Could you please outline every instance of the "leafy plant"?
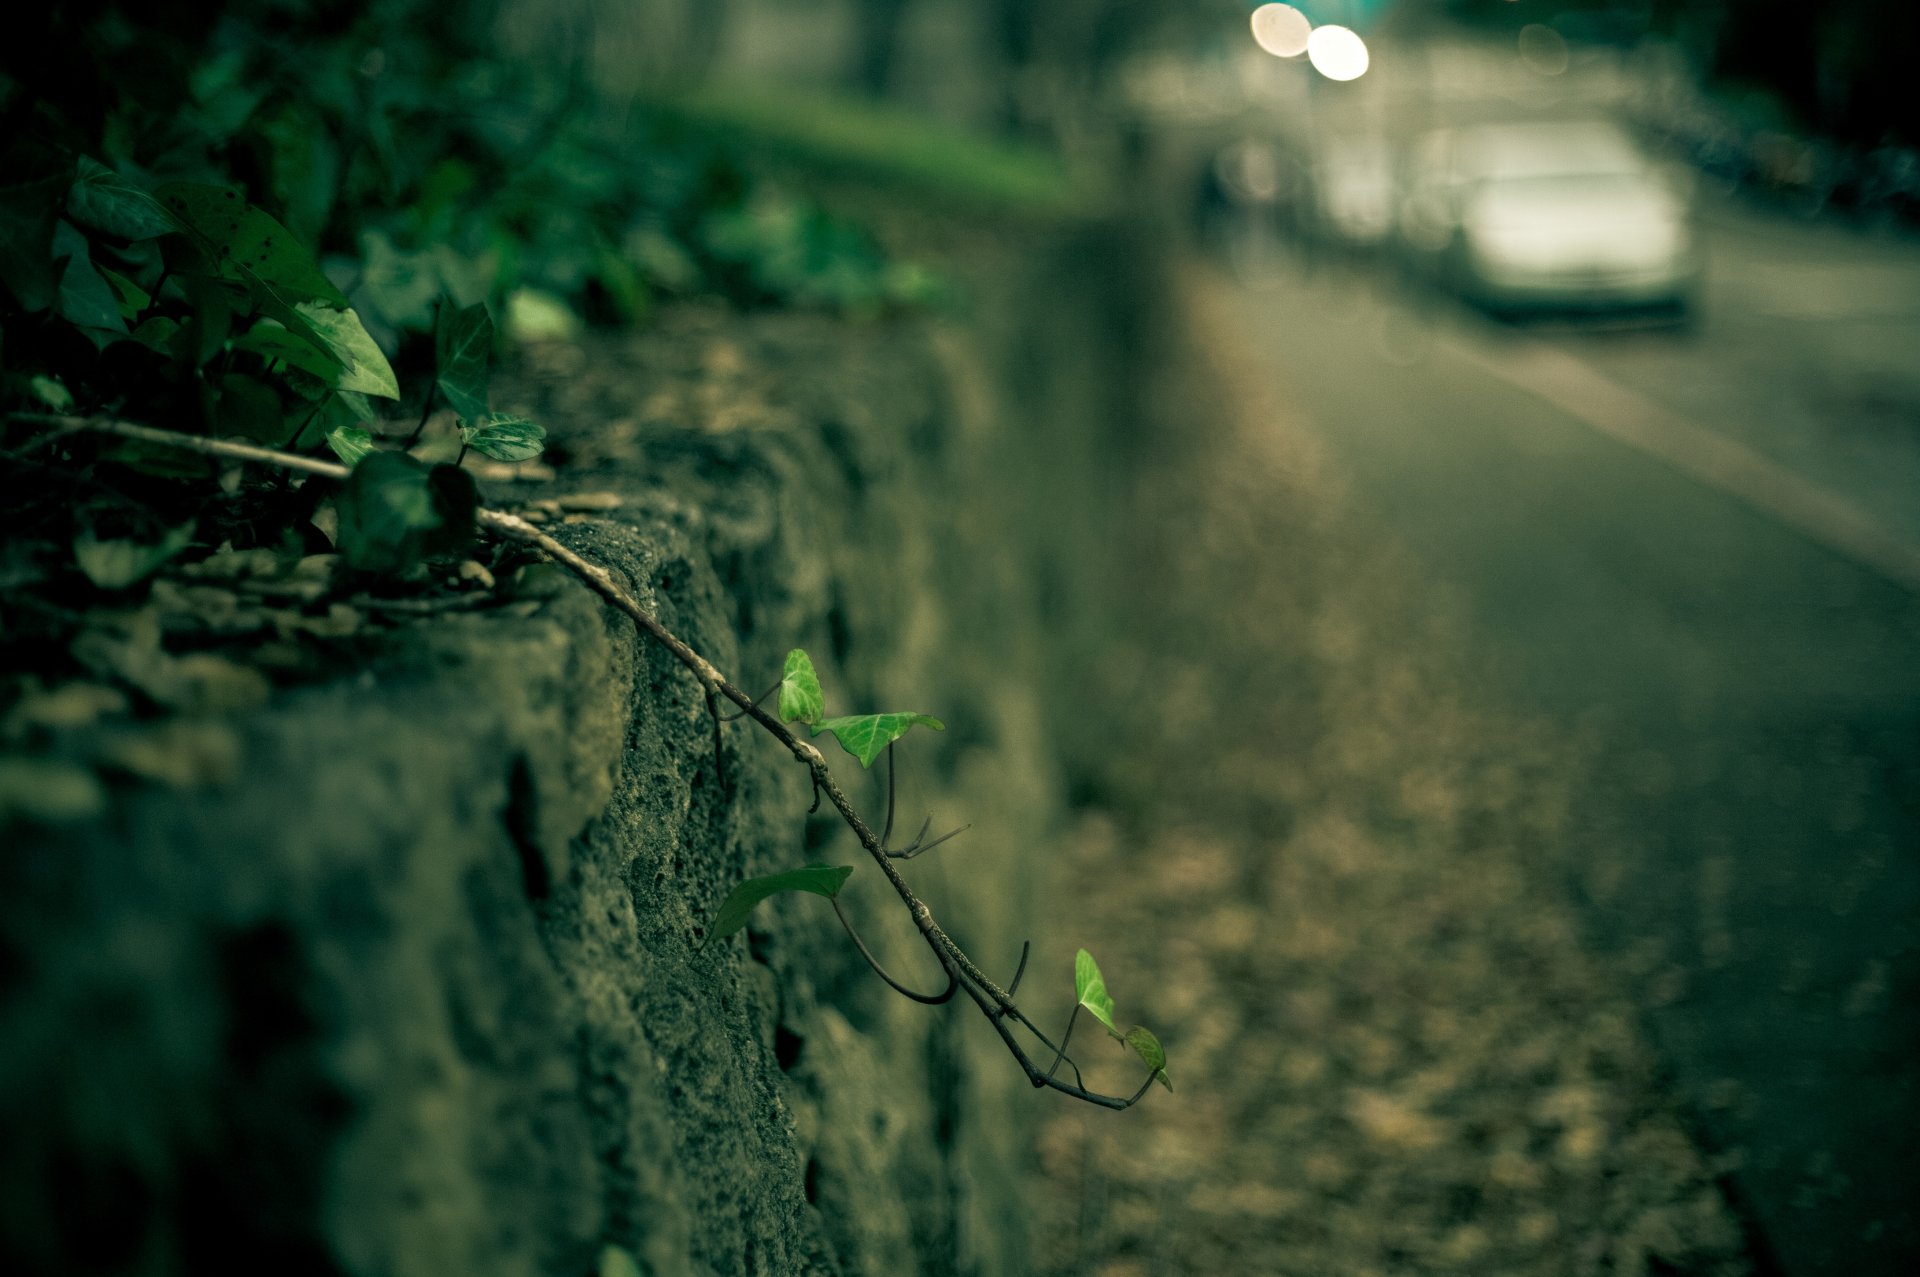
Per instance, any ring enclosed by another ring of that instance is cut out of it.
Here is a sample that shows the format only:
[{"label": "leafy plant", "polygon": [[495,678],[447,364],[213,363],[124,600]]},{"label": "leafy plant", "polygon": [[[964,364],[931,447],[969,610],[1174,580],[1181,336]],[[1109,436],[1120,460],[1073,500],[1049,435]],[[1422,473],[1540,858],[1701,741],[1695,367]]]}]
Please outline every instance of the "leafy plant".
[{"label": "leafy plant", "polygon": [[[75,37],[54,5],[19,40],[47,57],[0,82],[0,109],[17,125],[0,144],[0,340],[9,420],[58,428],[13,451],[9,483],[29,464],[87,482],[95,461],[126,468],[176,499],[139,510],[134,535],[103,535],[84,509],[71,544],[78,569],[101,590],[130,589],[194,543],[206,507],[222,495],[213,462],[262,463],[341,484],[333,501],[339,553],[356,570],[405,574],[425,558],[462,553],[479,530],[532,546],[564,565],[668,649],[700,682],[714,716],[717,768],[722,722],[750,716],[797,759],[885,876],[948,978],[940,993],[916,992],[889,975],[855,931],[840,898],[852,867],[815,865],[742,883],[724,901],[703,943],[737,932],[760,901],[786,890],[823,896],[873,970],[901,995],[933,1005],[967,994],[1034,1084],[1113,1108],[1128,1108],[1167,1075],[1160,1043],[1143,1028],[1119,1034],[1104,989],[1076,988],[1076,1006],[1057,1046],[1014,1001],[1031,946],[1003,990],[945,933],[896,868],[965,831],[890,846],[897,800],[893,751],[914,727],[945,728],[919,711],[830,716],[812,660],[796,648],[783,665],[775,717],[665,627],[603,569],[519,517],[484,506],[468,469],[411,456],[438,402],[452,409],[461,446],[508,463],[540,455],[545,433],[537,423],[492,409],[488,370],[499,314],[511,330],[641,318],[654,297],[714,292],[742,305],[817,304],[861,313],[925,298],[934,281],[888,262],[862,230],[756,181],[675,124],[646,128],[639,147],[596,130],[574,102],[487,59],[474,43],[486,29],[460,0],[397,0],[345,18],[332,6],[289,0],[263,22],[235,12],[214,25],[189,8],[160,21],[134,9]],[[1090,1091],[1067,1049],[1079,1010],[1092,1010],[1150,1069],[1131,1097]],[[887,812],[879,835],[862,820],[816,748],[786,724],[832,738],[865,769],[887,755]],[[267,517],[287,487],[234,470],[247,515],[224,522],[263,543],[302,541],[311,503],[282,499],[283,522]],[[82,429],[106,439],[102,455],[75,464],[64,450]],[[404,443],[389,440],[385,415],[403,409],[420,415]],[[1054,1057],[1043,1071],[1018,1033]]]},{"label": "leafy plant", "polygon": [[[361,11],[291,0],[268,11],[176,12],[115,6],[111,21],[44,9],[16,24],[15,43],[41,53],[0,78],[0,107],[10,124],[0,148],[0,402],[13,409],[150,421],[297,452],[329,452],[351,466],[385,447],[385,418],[418,414],[407,448],[419,442],[437,404],[452,409],[461,446],[510,464],[540,455],[545,432],[490,403],[488,364],[502,337],[643,319],[657,298],[716,293],[742,305],[820,305],[862,312],[921,300],[926,280],[901,274],[861,230],[746,174],[697,124],[599,108],[563,67],[505,65],[490,51],[478,0],[397,0]],[[144,531],[180,525],[216,498],[212,465],[124,439],[104,459],[153,477],[186,481]],[[251,502],[245,526],[265,544],[304,536],[310,502],[290,500],[277,526],[269,502]],[[375,554],[358,540],[353,561],[411,565],[414,553]],[[75,510],[75,534],[89,532],[88,514]]]},{"label": "leafy plant", "polygon": [[[858,835],[907,906],[949,979],[945,990],[930,994],[909,989],[882,966],[854,928],[838,898],[853,869],[821,865],[746,879],[727,896],[716,913],[703,945],[741,930],[757,904],[781,892],[805,892],[825,897],[864,959],[887,985],[915,1001],[939,1005],[964,988],[990,1019],[1035,1086],[1050,1086],[1091,1102],[1124,1108],[1137,1101],[1155,1080],[1172,1091],[1164,1050],[1153,1032],[1137,1024],[1123,1032],[1115,1020],[1115,1007],[1097,963],[1084,948],[1075,955],[1075,1006],[1057,1047],[1019,1010],[1012,999],[1026,966],[1027,948],[1009,988],[1002,991],[944,934],[889,862],[921,855],[960,833],[964,827],[927,841],[928,823],[905,849],[889,847],[896,806],[895,777],[891,750],[913,726],[944,727],[939,720],[920,713],[887,713],[825,718],[825,697],[813,662],[802,648],[788,652],[780,679],[766,695],[776,696],[777,719],[723,683],[709,690],[710,708],[715,690],[726,693],[741,709],[733,718],[751,715],[811,766],[816,795],[824,792]],[[883,751],[888,757],[888,806],[882,834],[874,837],[827,774],[819,754],[788,733],[784,723],[805,725],[813,737],[828,732],[866,769]],[[1132,1097],[1109,1096],[1088,1090],[1068,1050],[1079,1015],[1084,1009],[1148,1067],[1148,1079]],[[1054,1056],[1051,1067],[1042,1073],[1007,1027],[1008,1019],[1028,1030]],[[1075,1078],[1070,1084],[1057,1076],[1064,1063]],[[714,708],[716,731],[724,717]]]}]

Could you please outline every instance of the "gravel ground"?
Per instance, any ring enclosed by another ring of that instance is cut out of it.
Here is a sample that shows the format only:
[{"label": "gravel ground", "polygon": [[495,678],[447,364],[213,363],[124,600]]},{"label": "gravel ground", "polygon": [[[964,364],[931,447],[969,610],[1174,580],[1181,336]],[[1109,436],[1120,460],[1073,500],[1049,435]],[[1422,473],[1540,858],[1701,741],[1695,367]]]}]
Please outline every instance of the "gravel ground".
[{"label": "gravel ground", "polygon": [[1724,1167],[1700,1149],[1667,1093],[1620,981],[1583,949],[1562,859],[1568,792],[1582,766],[1582,746],[1487,709],[1458,629],[1382,541],[1348,519],[1339,485],[1272,387],[1279,379],[1223,320],[1214,279],[1191,267],[1176,288],[1187,351],[1153,409],[1168,441],[1132,497],[1135,628],[1097,668],[1099,703],[1124,708],[1111,737],[1128,743],[1087,764],[1092,801],[1064,852],[1063,897],[1121,1006],[1161,1035],[1177,1089],[1123,1115],[1068,1105],[1052,1107],[1038,1138],[1048,1185],[1035,1230],[1039,1271],[1121,1277],[1167,1274],[1716,1274],[1751,1272],[1743,1230],[1719,1187]]}]

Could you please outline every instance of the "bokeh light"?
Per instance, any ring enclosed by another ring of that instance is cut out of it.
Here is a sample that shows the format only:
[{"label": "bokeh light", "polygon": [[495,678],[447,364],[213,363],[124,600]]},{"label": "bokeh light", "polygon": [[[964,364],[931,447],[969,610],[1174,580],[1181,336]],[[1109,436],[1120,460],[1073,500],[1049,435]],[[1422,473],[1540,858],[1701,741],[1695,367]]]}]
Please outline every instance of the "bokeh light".
[{"label": "bokeh light", "polygon": [[1312,27],[1310,20],[1299,10],[1289,5],[1278,3],[1266,3],[1255,9],[1251,16],[1251,26],[1254,39],[1264,51],[1281,58],[1294,58],[1307,51]]},{"label": "bokeh light", "polygon": [[1366,45],[1359,35],[1344,26],[1327,25],[1312,29],[1307,44],[1307,53],[1312,66],[1325,77],[1337,81],[1352,81],[1363,75],[1369,67],[1370,56]]}]

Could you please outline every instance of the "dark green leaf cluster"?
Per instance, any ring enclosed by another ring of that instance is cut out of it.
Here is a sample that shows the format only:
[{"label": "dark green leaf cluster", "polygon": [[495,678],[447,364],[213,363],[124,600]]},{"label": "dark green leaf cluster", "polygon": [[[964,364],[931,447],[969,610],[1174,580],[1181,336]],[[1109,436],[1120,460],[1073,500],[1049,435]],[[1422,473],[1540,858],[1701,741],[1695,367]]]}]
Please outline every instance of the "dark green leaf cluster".
[{"label": "dark green leaf cluster", "polygon": [[[919,299],[927,279],[886,261],[862,232],[751,178],[716,142],[687,123],[601,109],[578,87],[582,72],[503,63],[492,49],[491,0],[391,0],[364,8],[307,0],[225,10],[84,0],[10,18],[11,60],[0,86],[0,266],[0,407],[120,417],[295,450],[329,450],[352,465],[376,450],[383,418],[415,419],[442,405],[458,415],[458,443],[501,462],[534,459],[545,447],[540,426],[492,408],[487,366],[503,335],[526,340],[592,322],[633,322],[659,298],[715,292],[743,304],[802,304],[865,310]],[[206,480],[211,463],[121,441],[107,457],[157,477]],[[146,521],[148,542],[194,513],[183,506]]]}]

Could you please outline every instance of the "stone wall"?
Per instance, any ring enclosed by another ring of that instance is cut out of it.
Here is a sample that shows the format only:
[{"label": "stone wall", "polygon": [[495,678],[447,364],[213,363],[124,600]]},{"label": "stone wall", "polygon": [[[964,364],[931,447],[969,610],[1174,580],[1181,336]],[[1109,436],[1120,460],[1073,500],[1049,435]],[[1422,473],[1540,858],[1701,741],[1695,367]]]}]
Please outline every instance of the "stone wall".
[{"label": "stone wall", "polygon": [[[266,699],[211,697],[172,715],[116,711],[43,722],[66,766],[97,762],[103,805],[5,831],[0,896],[0,1264],[9,1273],[201,1273],[230,1257],[285,1274],[590,1274],[616,1244],[647,1274],[1021,1273],[1028,1127],[1063,1097],[1033,1091],[972,1008],[912,1005],[873,980],[819,899],[784,896],[760,908],[746,933],[702,950],[702,926],[739,879],[819,860],[856,866],[848,910],[898,975],[932,988],[937,969],[848,832],[808,809],[806,774],[749,724],[726,727],[722,781],[698,687],[668,655],[554,566],[504,559],[496,600],[421,620],[346,625],[325,678],[278,679]],[[1081,228],[1000,256],[975,285],[973,318],[868,324],[683,309],[647,332],[534,351],[511,398],[550,424],[560,478],[540,485],[492,484],[493,501],[589,494],[554,526],[744,687],[772,683],[791,645],[815,656],[833,712],[922,709],[950,724],[903,744],[901,823],[973,828],[908,871],[943,923],[990,972],[1009,977],[1024,937],[1038,939],[1029,981],[1057,984],[1063,1013],[1073,938],[1052,920],[1046,839],[1064,811],[1057,710],[1093,626],[1075,601],[1111,513],[1101,502],[1136,352],[1106,338],[1142,301],[1112,230]],[[203,582],[129,609],[122,631],[180,668],[170,607],[207,607]],[[877,820],[885,791],[842,755],[835,769]]]}]

